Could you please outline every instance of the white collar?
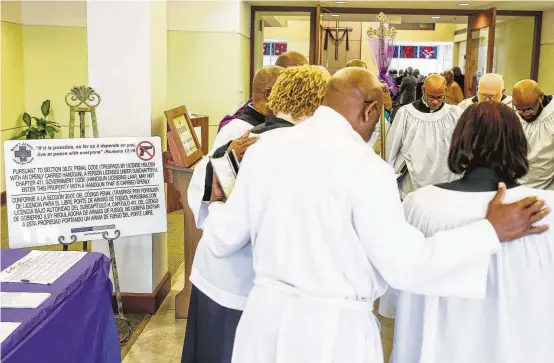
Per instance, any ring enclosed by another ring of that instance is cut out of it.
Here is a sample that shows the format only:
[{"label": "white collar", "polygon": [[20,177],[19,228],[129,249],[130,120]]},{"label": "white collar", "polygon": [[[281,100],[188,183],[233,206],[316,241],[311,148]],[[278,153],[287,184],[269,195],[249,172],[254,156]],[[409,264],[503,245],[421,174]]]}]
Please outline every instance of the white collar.
[{"label": "white collar", "polygon": [[554,99],[550,101],[550,103],[545,107],[544,107],[541,113],[538,118],[534,121],[532,122],[540,121],[544,120],[548,118],[554,114]]},{"label": "white collar", "polygon": [[[432,110],[423,97],[421,99],[424,104],[427,108],[429,108],[430,113],[434,113],[439,111],[441,110]],[[443,102],[444,104],[444,101]],[[444,109],[444,106],[443,107]]]},{"label": "white collar", "polygon": [[286,121],[291,123],[295,125],[307,119],[308,117],[309,116],[304,116],[297,120],[294,120],[291,114],[283,113],[280,112],[276,114],[275,117]]},{"label": "white collar", "polygon": [[437,121],[441,119],[447,115],[452,112],[453,109],[457,109],[457,106],[450,105],[445,103],[441,109],[432,113],[425,113],[421,112],[414,107],[412,103],[402,107],[406,107],[408,112],[417,119],[425,121]]}]

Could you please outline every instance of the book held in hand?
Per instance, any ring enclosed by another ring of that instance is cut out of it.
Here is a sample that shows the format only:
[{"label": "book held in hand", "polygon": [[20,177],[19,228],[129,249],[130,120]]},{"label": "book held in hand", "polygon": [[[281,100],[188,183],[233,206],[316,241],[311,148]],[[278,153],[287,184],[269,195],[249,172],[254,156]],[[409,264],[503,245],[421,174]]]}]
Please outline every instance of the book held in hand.
[{"label": "book held in hand", "polygon": [[230,195],[234,187],[240,164],[236,155],[233,150],[230,152],[226,152],[224,156],[217,158],[210,157],[210,162],[212,166],[213,170],[219,181],[219,183],[227,199]]}]

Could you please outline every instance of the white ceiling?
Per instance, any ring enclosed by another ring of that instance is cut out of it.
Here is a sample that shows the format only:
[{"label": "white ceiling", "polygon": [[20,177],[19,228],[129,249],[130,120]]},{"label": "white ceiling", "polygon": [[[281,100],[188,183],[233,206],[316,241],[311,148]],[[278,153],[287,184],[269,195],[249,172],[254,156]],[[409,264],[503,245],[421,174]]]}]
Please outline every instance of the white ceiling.
[{"label": "white ceiling", "polygon": [[[347,4],[343,5],[338,5],[331,1],[321,1],[322,7],[342,7],[365,8],[380,8],[384,10],[388,9],[401,8],[436,9],[456,9],[467,10],[484,9],[496,6],[498,10],[520,10],[537,11],[550,9],[554,9],[554,1],[529,1],[525,0],[515,1],[500,1],[496,0],[482,1],[475,1],[457,0],[453,1],[447,0],[434,0],[420,1],[416,0],[406,1],[394,1],[396,0],[382,1],[348,0]],[[279,6],[299,6],[314,7],[318,1],[306,1],[284,0],[277,1],[269,0],[258,0],[256,1],[246,1],[252,5]],[[460,7],[456,5],[461,2],[467,2],[472,5],[468,7]]]}]

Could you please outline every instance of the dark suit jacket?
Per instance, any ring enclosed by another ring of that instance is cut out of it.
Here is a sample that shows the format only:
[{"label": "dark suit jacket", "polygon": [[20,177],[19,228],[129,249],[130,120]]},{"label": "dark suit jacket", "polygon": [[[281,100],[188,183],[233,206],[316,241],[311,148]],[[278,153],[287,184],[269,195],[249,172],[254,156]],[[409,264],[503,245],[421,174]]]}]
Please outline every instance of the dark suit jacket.
[{"label": "dark suit jacket", "polygon": [[406,75],[402,81],[399,92],[400,96],[399,101],[400,105],[404,105],[409,104],[416,101],[416,96],[417,78],[411,75]]}]

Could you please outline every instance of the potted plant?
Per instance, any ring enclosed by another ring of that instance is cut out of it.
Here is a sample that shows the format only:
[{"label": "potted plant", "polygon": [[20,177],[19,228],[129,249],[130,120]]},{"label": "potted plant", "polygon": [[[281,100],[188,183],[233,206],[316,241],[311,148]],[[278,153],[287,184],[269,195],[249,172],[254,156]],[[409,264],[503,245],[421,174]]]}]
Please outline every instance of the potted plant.
[{"label": "potted plant", "polygon": [[[57,122],[53,121],[49,121],[45,118],[50,114],[50,100],[45,100],[41,106],[42,117],[32,117],[27,113],[25,112],[22,117],[26,127],[19,135],[12,139],[43,139],[54,138],[55,133],[60,130],[60,126]],[[32,125],[33,118],[35,121],[35,125]]]}]

